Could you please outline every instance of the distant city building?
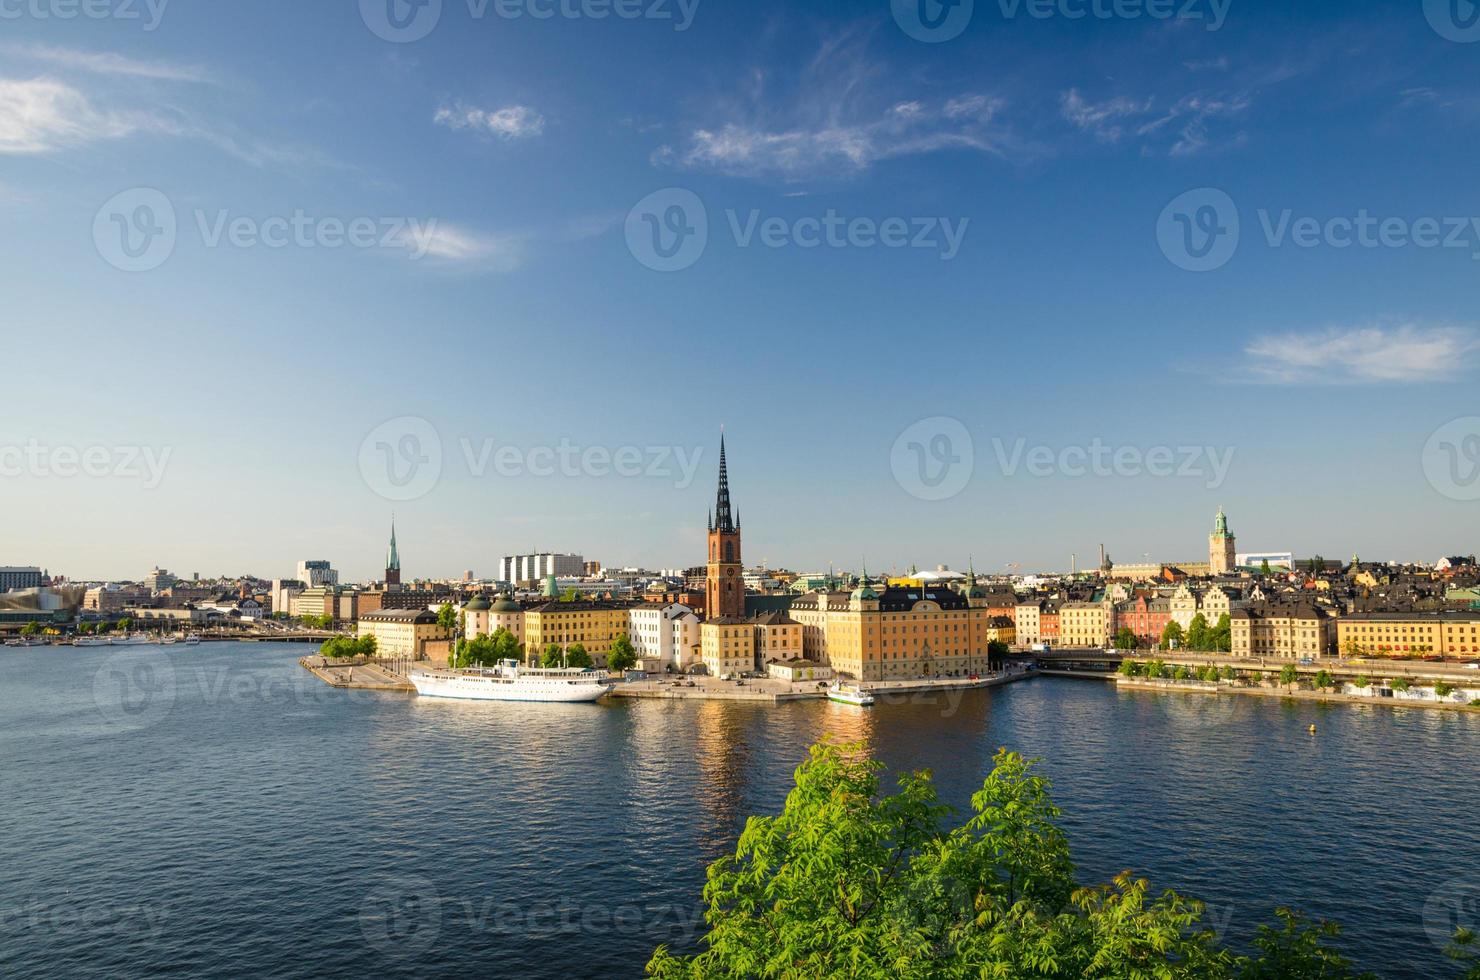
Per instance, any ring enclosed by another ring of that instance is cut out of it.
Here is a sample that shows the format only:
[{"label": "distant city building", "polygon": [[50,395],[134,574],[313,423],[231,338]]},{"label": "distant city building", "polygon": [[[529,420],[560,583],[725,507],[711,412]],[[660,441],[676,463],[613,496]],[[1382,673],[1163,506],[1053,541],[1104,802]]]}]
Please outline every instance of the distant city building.
[{"label": "distant city building", "polygon": [[421,659],[427,656],[429,645],[448,639],[448,631],[439,625],[437,615],[428,610],[396,609],[383,609],[360,617],[357,624],[358,637],[374,636],[376,641],[376,656],[383,658],[398,658]]},{"label": "distant city building", "polygon": [[8,566],[0,568],[0,592],[15,591],[40,588],[43,584],[43,572],[39,567],[27,566]]},{"label": "distant city building", "polygon": [[536,553],[521,555],[505,556],[500,560],[498,579],[518,585],[543,581],[549,576],[579,578],[586,576],[586,564],[584,558],[579,554]]},{"label": "distant city building", "polygon": [[700,641],[700,619],[690,607],[675,602],[665,604],[647,603],[629,608],[629,637],[638,658],[640,668],[648,671],[683,670],[698,659]]},{"label": "distant city building", "polygon": [[156,567],[145,576],[143,583],[151,592],[157,593],[170,588],[178,582],[178,578],[166,570]]},{"label": "distant city building", "polygon": [[1231,616],[1231,653],[1236,657],[1255,657],[1285,659],[1315,658],[1324,656],[1333,650],[1336,633],[1333,619],[1325,610],[1307,602],[1292,603],[1258,603],[1234,610]]},{"label": "distant city building", "polygon": [[745,592],[741,548],[741,527],[737,512],[732,512],[728,482],[725,443],[722,433],[721,440],[716,507],[708,522],[708,557],[706,569],[706,616],[714,620],[743,619],[745,608]]},{"label": "distant city building", "polygon": [[524,615],[522,606],[511,597],[501,595],[491,601],[483,596],[475,597],[463,607],[465,634],[466,639],[474,639],[481,635],[491,636],[501,628],[512,633],[517,641],[524,642]]},{"label": "distant city building", "polygon": [[339,584],[339,573],[333,569],[330,562],[325,560],[305,560],[299,562],[297,568],[297,580],[309,587],[334,586]]},{"label": "distant city building", "polygon": [[82,608],[86,611],[104,613],[113,613],[132,606],[148,603],[153,595],[148,588],[109,584],[90,588],[85,593]]},{"label": "distant city building", "polygon": [[1236,565],[1236,536],[1229,530],[1226,516],[1220,506],[1215,522],[1215,529],[1209,539],[1209,563],[1210,573],[1215,576],[1234,572]]},{"label": "distant city building", "polygon": [[1397,656],[1430,655],[1471,658],[1480,653],[1480,612],[1460,611],[1436,613],[1417,612],[1407,613],[1374,612],[1350,614],[1336,621],[1337,650],[1343,654],[1355,656]]},{"label": "distant city building", "polygon": [[1266,561],[1272,568],[1293,569],[1295,560],[1292,552],[1253,552],[1236,554],[1237,566],[1259,569]]},{"label": "distant city building", "polygon": [[270,583],[269,594],[269,612],[274,615],[295,615],[295,603],[298,596],[303,592],[306,587],[305,583],[299,580],[291,580],[275,579]]},{"label": "distant city building", "polygon": [[618,636],[628,636],[630,603],[586,601],[549,601],[525,610],[524,621],[527,655],[538,656],[552,645],[563,650],[577,644],[583,646],[596,666],[604,666],[611,644]]},{"label": "distant city building", "polygon": [[401,585],[401,564],[397,545],[394,521],[392,519],[390,539],[387,552],[386,564],[383,581],[388,588]]}]

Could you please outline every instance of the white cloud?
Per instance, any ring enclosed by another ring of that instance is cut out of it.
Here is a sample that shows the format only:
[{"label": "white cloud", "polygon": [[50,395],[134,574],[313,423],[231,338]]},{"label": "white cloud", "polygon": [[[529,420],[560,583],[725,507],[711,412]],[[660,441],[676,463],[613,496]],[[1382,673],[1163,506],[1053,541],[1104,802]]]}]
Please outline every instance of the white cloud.
[{"label": "white cloud", "polygon": [[166,81],[199,82],[209,81],[207,74],[200,68],[153,61],[136,60],[112,53],[104,53],[41,45],[26,45],[8,44],[0,48],[7,53],[61,67],[81,70],[98,74],[122,76]]},{"label": "white cloud", "polygon": [[[1209,147],[1216,139],[1209,129],[1215,121],[1228,119],[1244,112],[1251,104],[1249,97],[1241,94],[1213,97],[1197,94],[1182,97],[1163,110],[1156,111],[1154,99],[1137,100],[1119,96],[1097,102],[1086,99],[1077,89],[1071,88],[1060,96],[1060,114],[1080,131],[1086,132],[1105,142],[1117,142],[1129,134],[1140,138],[1150,150],[1159,141],[1170,156],[1190,155]],[[1244,140],[1242,131],[1226,135],[1224,142],[1236,144]]]},{"label": "white cloud", "polygon": [[435,122],[454,130],[470,129],[509,140],[529,138],[540,135],[543,131],[545,121],[543,116],[528,106],[513,105],[494,110],[486,110],[459,104],[452,107],[440,107],[433,118]]},{"label": "white cloud", "polygon": [[498,272],[510,272],[522,263],[523,251],[520,240],[512,236],[498,236],[482,234],[443,222],[436,222],[422,228],[405,230],[398,237],[397,243],[416,255],[438,260],[444,264]]},{"label": "white cloud", "polygon": [[95,109],[83,93],[63,83],[43,78],[26,80],[0,79],[0,154],[21,154],[44,153],[60,147],[128,136],[141,129],[157,127],[158,123],[148,117]]},{"label": "white cloud", "polygon": [[1414,382],[1449,379],[1469,367],[1480,344],[1480,337],[1473,328],[1400,323],[1346,328],[1332,328],[1315,332],[1274,334],[1257,337],[1246,348],[1248,379],[1270,384]]}]

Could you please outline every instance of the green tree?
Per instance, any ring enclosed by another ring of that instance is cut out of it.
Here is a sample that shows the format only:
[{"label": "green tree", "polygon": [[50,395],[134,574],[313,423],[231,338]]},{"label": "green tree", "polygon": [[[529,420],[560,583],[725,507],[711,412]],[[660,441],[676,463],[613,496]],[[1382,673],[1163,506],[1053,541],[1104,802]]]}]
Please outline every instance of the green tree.
[{"label": "green tree", "polygon": [[[917,980],[987,978],[998,980],[1232,980],[1273,977],[1350,978],[1340,958],[1321,944],[1332,931],[1294,918],[1263,935],[1265,955],[1279,958],[1273,968],[1223,949],[1202,921],[1204,906],[1170,891],[1157,894],[1127,871],[1105,885],[1079,888],[1050,784],[1021,755],[1002,749],[962,825],[943,825],[952,811],[940,804],[929,773],[901,775],[896,795],[880,795],[880,763],[867,758],[863,746],[825,743],[812,748],[780,815],[750,818],[732,855],[712,864],[704,891],[708,932],[702,953],[677,957],[661,946],[646,965],[649,977],[745,980]],[[1278,972],[1319,963],[1324,972]]]},{"label": "green tree", "polygon": [[625,635],[620,635],[612,643],[607,655],[607,665],[610,671],[622,672],[633,668],[637,662],[636,652],[629,638]]},{"label": "green tree", "polygon": [[545,668],[560,668],[563,664],[563,652],[560,646],[552,643],[548,645],[541,655],[541,666]]},{"label": "green tree", "polygon": [[39,622],[32,621],[24,625],[20,631],[22,636],[29,638],[37,636],[41,634],[43,629]]},{"label": "green tree", "polygon": [[1407,679],[1400,677],[1389,682],[1390,689],[1397,692],[1407,692],[1411,685]]},{"label": "green tree", "polygon": [[1321,943],[1322,938],[1334,939],[1340,932],[1339,926],[1331,922],[1308,923],[1304,916],[1287,908],[1277,908],[1276,913],[1280,926],[1260,925],[1254,945],[1262,955],[1257,959],[1246,964],[1238,974],[1240,980],[1317,980],[1328,978],[1375,979],[1375,975],[1368,973],[1353,973],[1349,962],[1337,952]]},{"label": "green tree", "polygon": [[1209,631],[1206,616],[1199,611],[1191,621],[1187,632],[1185,645],[1189,649],[1195,651],[1205,651],[1210,649]]},{"label": "green tree", "polygon": [[1136,661],[1130,658],[1126,658],[1122,660],[1117,672],[1123,676],[1129,678],[1133,678],[1138,677],[1141,671],[1140,664]]},{"label": "green tree", "polygon": [[1451,944],[1445,951],[1447,956],[1460,964],[1465,971],[1461,980],[1480,980],[1480,945],[1473,930],[1461,928],[1456,931]]},{"label": "green tree", "polygon": [[1158,660],[1151,660],[1146,665],[1146,677],[1153,679],[1160,679],[1166,676],[1166,669],[1164,663]]},{"label": "green tree", "polygon": [[1229,682],[1234,681],[1237,677],[1237,671],[1231,666],[1223,666],[1221,673],[1222,680]]},{"label": "green tree", "polygon": [[121,632],[127,632],[132,628],[133,622],[131,618],[125,617],[118,620],[117,627]]},{"label": "green tree", "polygon": [[1294,684],[1298,680],[1299,674],[1297,667],[1293,664],[1286,664],[1281,670],[1279,676],[1279,680],[1282,685],[1289,685]]},{"label": "green tree", "polygon": [[566,649],[566,661],[568,666],[572,668],[589,668],[594,664],[585,646],[577,642]]},{"label": "green tree", "polygon": [[988,643],[987,650],[989,661],[996,662],[1004,661],[1011,653],[1011,648],[1006,642],[999,640],[993,640]]},{"label": "green tree", "polygon": [[1334,686],[1334,677],[1327,671],[1323,669],[1316,673],[1313,683],[1314,687],[1319,690],[1324,690]]},{"label": "green tree", "polygon": [[479,634],[473,639],[460,644],[456,657],[456,665],[460,667],[492,667],[501,659],[498,650],[498,645],[493,638],[485,634]]},{"label": "green tree", "polygon": [[1186,680],[1191,676],[1188,667],[1182,665],[1178,665],[1173,672],[1173,679],[1178,680]]},{"label": "green tree", "polygon": [[1269,561],[1266,559],[1261,562],[1260,572],[1262,576],[1271,576],[1272,570]]},{"label": "green tree", "polygon": [[1225,613],[1220,615],[1217,623],[1209,633],[1208,649],[1212,651],[1231,652],[1231,619],[1229,614]]},{"label": "green tree", "polygon": [[372,634],[357,639],[348,637],[338,636],[330,638],[321,645],[320,654],[329,659],[342,659],[354,657],[373,657],[377,649],[377,640]]},{"label": "green tree", "polygon": [[437,614],[437,623],[439,627],[450,632],[455,630],[457,625],[457,613],[453,606],[449,603],[444,603],[439,608]]},{"label": "green tree", "polygon": [[1181,624],[1173,620],[1167,623],[1161,634],[1160,645],[1165,649],[1171,649],[1175,646],[1179,646],[1185,644],[1185,636]]},{"label": "green tree", "polygon": [[1434,683],[1434,690],[1436,695],[1440,698],[1448,698],[1455,690],[1454,686],[1445,681],[1441,680]]},{"label": "green tree", "polygon": [[1354,679],[1353,684],[1357,689],[1365,689],[1369,687],[1371,683],[1370,678],[1365,675],[1359,675]]},{"label": "green tree", "polygon": [[575,587],[568,587],[560,597],[560,601],[567,603],[578,601],[580,595]]},{"label": "green tree", "polygon": [[1121,627],[1117,632],[1114,639],[1114,648],[1121,651],[1137,649],[1138,644],[1138,640],[1136,635],[1133,630],[1128,627]]}]

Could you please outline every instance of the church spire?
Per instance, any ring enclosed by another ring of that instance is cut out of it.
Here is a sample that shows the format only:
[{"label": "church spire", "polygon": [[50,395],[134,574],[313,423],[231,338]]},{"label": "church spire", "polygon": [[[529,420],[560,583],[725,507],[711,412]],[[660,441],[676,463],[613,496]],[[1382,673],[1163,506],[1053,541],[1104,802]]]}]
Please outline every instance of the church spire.
[{"label": "church spire", "polygon": [[714,519],[714,530],[729,532],[733,532],[736,528],[732,513],[728,482],[726,454],[724,435],[722,431],[721,439],[719,471],[717,497]]},{"label": "church spire", "polygon": [[388,548],[386,564],[386,570],[400,571],[400,562],[397,545],[394,520],[392,516],[390,541]]}]

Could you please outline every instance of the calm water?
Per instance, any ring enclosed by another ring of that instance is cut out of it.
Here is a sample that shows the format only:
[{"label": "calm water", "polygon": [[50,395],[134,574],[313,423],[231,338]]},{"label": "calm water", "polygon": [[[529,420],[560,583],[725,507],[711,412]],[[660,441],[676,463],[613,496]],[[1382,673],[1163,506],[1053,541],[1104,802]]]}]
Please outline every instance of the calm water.
[{"label": "calm water", "polygon": [[1263,699],[1117,692],[1102,683],[1050,679],[866,711],[816,702],[775,708],[713,702],[621,702],[592,706],[433,703],[407,696],[332,691],[296,668],[302,646],[244,645],[0,651],[0,975],[359,975],[469,972],[527,977],[638,976],[654,945],[695,946],[705,864],[732,848],[746,814],[777,810],[806,747],[825,733],[866,741],[891,768],[931,767],[948,801],[963,806],[1001,744],[1041,757],[1067,819],[1082,880],[1102,881],[1125,867],[1209,902],[1211,919],[1237,942],[1282,902],[1344,923],[1346,951],[1386,976],[1453,976],[1429,935],[1475,918],[1480,887],[1479,717],[1436,712],[1286,703]]}]

